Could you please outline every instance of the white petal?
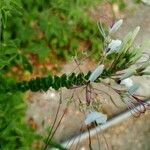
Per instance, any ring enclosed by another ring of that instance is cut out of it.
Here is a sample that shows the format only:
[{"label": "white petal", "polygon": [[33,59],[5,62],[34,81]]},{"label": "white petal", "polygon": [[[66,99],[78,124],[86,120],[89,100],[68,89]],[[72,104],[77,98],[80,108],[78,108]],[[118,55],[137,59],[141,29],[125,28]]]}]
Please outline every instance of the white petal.
[{"label": "white petal", "polygon": [[122,25],[123,21],[122,19],[121,19],[117,21],[112,27],[109,31],[109,33],[113,33],[117,31],[120,27]]},{"label": "white petal", "polygon": [[122,41],[120,40],[112,40],[110,44],[109,42],[108,48],[114,50],[116,49],[121,45]]},{"label": "white petal", "polygon": [[89,81],[93,82],[100,76],[104,69],[104,65],[103,64],[99,66],[92,72],[92,73],[89,78]]},{"label": "white petal", "polygon": [[132,85],[133,87],[133,83],[132,79],[128,78],[127,78],[123,80],[122,80],[120,84],[123,85],[124,85],[129,89]]},{"label": "white petal", "polygon": [[105,54],[109,55],[115,52],[118,52],[120,49],[122,42],[121,40],[112,40],[111,43],[110,42],[107,48],[107,51],[109,51]]},{"label": "white petal", "polygon": [[85,124],[88,125],[95,121],[97,124],[102,124],[106,123],[107,119],[107,115],[104,114],[99,112],[94,111],[90,111],[87,115],[85,120]]}]

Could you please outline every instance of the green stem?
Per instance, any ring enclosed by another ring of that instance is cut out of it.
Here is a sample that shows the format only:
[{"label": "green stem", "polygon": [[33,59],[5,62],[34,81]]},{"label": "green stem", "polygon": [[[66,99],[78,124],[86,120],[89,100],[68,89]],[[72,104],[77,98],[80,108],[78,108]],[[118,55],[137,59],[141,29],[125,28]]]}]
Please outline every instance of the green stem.
[{"label": "green stem", "polygon": [[[22,81],[14,84],[14,83],[10,85],[10,84],[6,86],[7,85],[2,86],[2,87],[6,93],[7,92],[20,91],[24,92],[28,90],[30,90],[34,92],[41,91],[39,90],[47,91],[50,87],[56,90],[58,90],[63,87],[70,88],[72,88],[80,86],[85,85],[90,81],[88,81],[90,74],[91,76],[91,72],[90,70],[87,74],[81,73],[77,74],[73,73],[69,75],[64,74],[60,76],[56,76],[49,75],[45,77],[37,77],[28,81]],[[103,78],[107,78],[111,76],[111,73],[109,71],[105,70],[104,70],[100,77]],[[100,80],[98,79],[93,82],[100,82]]]}]

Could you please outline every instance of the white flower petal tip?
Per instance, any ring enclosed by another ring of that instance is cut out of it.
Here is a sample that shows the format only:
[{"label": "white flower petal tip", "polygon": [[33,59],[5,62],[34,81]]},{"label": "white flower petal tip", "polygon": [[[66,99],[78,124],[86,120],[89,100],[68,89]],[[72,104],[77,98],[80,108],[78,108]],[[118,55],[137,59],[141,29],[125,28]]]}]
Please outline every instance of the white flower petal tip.
[{"label": "white flower petal tip", "polygon": [[123,80],[122,80],[120,84],[123,85],[125,85],[128,89],[133,86],[133,82],[132,79],[128,78],[127,78]]},{"label": "white flower petal tip", "polygon": [[123,41],[116,39],[118,40],[113,40],[108,44],[108,48],[109,52],[106,54],[114,53],[112,52],[117,52],[121,46],[122,42]]},{"label": "white flower petal tip", "polygon": [[134,40],[138,33],[140,29],[140,26],[137,26],[134,30],[132,36],[132,40]]},{"label": "white flower petal tip", "polygon": [[92,122],[96,122],[98,124],[102,124],[106,123],[107,119],[107,115],[104,114],[99,112],[94,111],[90,111],[87,115],[85,121],[84,121],[86,125],[88,125],[92,123]]},{"label": "white flower petal tip", "polygon": [[89,78],[89,81],[93,82],[100,76],[104,69],[104,65],[103,64],[99,66],[92,72],[92,73]]},{"label": "white flower petal tip", "polygon": [[110,27],[109,33],[114,33],[119,29],[123,22],[123,19],[121,19],[117,21],[112,27],[111,29]]},{"label": "white flower petal tip", "polygon": [[139,32],[141,27],[139,26],[138,25],[135,29],[136,32],[138,33]]}]

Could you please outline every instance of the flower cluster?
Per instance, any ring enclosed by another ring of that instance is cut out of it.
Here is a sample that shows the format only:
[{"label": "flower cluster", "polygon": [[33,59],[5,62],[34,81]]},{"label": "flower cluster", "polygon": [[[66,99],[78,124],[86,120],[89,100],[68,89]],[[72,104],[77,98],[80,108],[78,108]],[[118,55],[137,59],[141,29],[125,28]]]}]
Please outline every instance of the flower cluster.
[{"label": "flower cluster", "polygon": [[[137,56],[134,59],[133,52],[128,51],[133,47],[132,46],[133,41],[138,33],[140,29],[140,26],[136,27],[134,31],[129,33],[124,39],[123,41],[118,39],[111,39],[112,34],[116,32],[121,26],[123,22],[123,20],[121,19],[115,23],[109,30],[108,34],[105,32],[101,24],[100,24],[99,28],[101,33],[102,33],[104,40],[104,53],[106,57],[114,53],[119,53],[116,55],[117,59],[115,60],[113,60],[110,70],[111,69],[115,67],[115,62],[117,66],[120,60],[121,61],[122,61],[122,66],[126,63],[130,62],[130,59],[135,60],[131,62],[133,63],[141,57],[141,53]],[[120,77],[119,82],[120,80],[119,84],[124,87],[126,91],[124,95],[126,96],[123,100],[129,109],[131,109],[137,113],[138,113],[138,117],[141,113],[144,113],[146,109],[147,103],[143,100],[134,95],[135,94],[139,87],[139,85],[133,82],[133,81],[130,77],[134,75],[139,75],[139,73],[143,72],[149,64],[150,63],[149,60],[148,61],[138,68],[136,69],[129,69]],[[107,117],[103,114],[100,114],[94,110],[94,112],[92,111],[89,112],[85,120],[85,124],[88,124],[93,122],[103,123],[103,119],[105,120],[104,122],[108,119],[104,118]],[[90,82],[94,82],[96,79],[101,78],[101,75],[104,69],[107,69],[105,64],[101,64],[92,72],[89,78],[89,85],[90,83]],[[86,93],[87,96],[86,97],[88,104],[90,104],[91,100],[90,101],[92,88],[88,88],[91,90],[87,90]],[[137,103],[141,105],[143,108],[142,110],[138,110],[136,107]],[[121,60],[121,58],[124,59],[124,57],[128,57],[127,56],[132,57],[127,60],[129,61],[124,60],[124,61]],[[136,100],[136,103],[133,102],[132,99]],[[102,119],[101,122],[99,122],[100,117]],[[104,61],[106,60],[102,61],[100,62],[106,62]],[[141,50],[139,49],[138,49],[139,51]]]}]

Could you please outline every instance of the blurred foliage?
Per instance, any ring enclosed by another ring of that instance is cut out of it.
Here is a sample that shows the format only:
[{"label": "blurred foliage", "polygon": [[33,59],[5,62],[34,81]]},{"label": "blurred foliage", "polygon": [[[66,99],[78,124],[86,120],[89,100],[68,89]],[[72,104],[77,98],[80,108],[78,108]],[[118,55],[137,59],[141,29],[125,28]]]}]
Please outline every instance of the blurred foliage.
[{"label": "blurred foliage", "polygon": [[32,147],[33,142],[35,141],[39,141],[41,138],[42,137],[34,133],[33,129],[30,128],[26,123],[25,112],[26,108],[26,104],[23,100],[23,94],[19,92],[13,93],[14,94],[6,93],[5,94],[0,92],[0,134],[0,149],[5,150],[15,150],[20,149],[18,150],[23,150],[32,149],[38,149],[38,147]]},{"label": "blurred foliage", "polygon": [[[2,29],[1,39],[2,41],[1,45],[0,66],[1,68],[7,65],[18,63],[19,62],[15,60],[21,59],[23,65],[25,59],[26,65],[26,69],[30,62],[24,58],[22,60],[22,55],[32,53],[37,54],[40,60],[44,60],[44,58],[49,56],[49,52],[53,53],[61,59],[65,60],[74,54],[74,51],[78,49],[81,42],[87,42],[90,49],[95,49],[97,50],[100,46],[98,39],[99,36],[96,25],[90,19],[87,15],[87,11],[89,6],[96,4],[98,0],[91,1],[89,0],[77,0],[73,1],[55,0],[48,1],[44,0],[40,1],[28,0],[30,1],[18,0],[10,0],[6,1],[2,0],[2,4],[0,10],[1,11]],[[31,67],[29,67],[29,71],[32,71]]]},{"label": "blurred foliage", "polygon": [[120,10],[124,10],[126,6],[126,4],[124,0],[111,0],[112,3],[117,3],[119,7]]},{"label": "blurred foliage", "polygon": [[43,137],[35,133],[35,132],[32,128],[27,125],[27,119],[25,115],[26,111],[27,103],[23,100],[24,94],[16,91],[12,93],[9,92],[5,93],[4,92],[2,89],[2,85],[9,86],[17,81],[11,77],[12,78],[4,78],[4,74],[3,76],[0,72],[0,149],[5,150],[11,150],[9,149],[15,150],[19,149],[20,150],[26,150],[31,148],[31,146],[33,150],[39,148],[35,146],[33,146],[33,142],[40,141],[42,138]]},{"label": "blurred foliage", "polygon": [[[40,60],[43,60],[47,57],[53,58],[53,55],[57,57],[58,61],[62,61],[67,60],[70,56],[74,55],[76,50],[80,49],[80,44],[83,43],[86,45],[81,50],[90,49],[94,53],[102,48],[102,45],[100,41],[100,36],[96,25],[88,15],[88,11],[92,6],[96,6],[96,4],[100,4],[103,0],[75,0],[71,1],[57,0],[44,0],[38,1],[30,0],[26,1],[22,0],[2,0],[0,5],[1,31],[1,41],[0,45],[1,49],[0,54],[0,68],[6,66],[18,64],[22,64],[26,63],[25,67],[29,72],[33,72],[30,64],[32,60],[26,59],[22,57],[31,53],[37,55]],[[109,3],[117,3],[120,9],[125,9],[125,4],[124,0],[110,0]],[[97,60],[98,58],[96,53],[92,58]],[[51,63],[56,63],[56,60],[50,59]]]}]

